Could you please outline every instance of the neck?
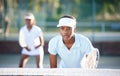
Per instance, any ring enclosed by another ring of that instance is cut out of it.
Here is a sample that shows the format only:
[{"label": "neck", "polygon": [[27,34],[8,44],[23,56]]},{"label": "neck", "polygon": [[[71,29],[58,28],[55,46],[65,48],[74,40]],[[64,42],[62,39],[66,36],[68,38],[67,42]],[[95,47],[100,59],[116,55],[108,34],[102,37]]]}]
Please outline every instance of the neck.
[{"label": "neck", "polygon": [[30,31],[32,28],[32,26],[27,26],[27,29]]},{"label": "neck", "polygon": [[75,41],[75,36],[74,36],[70,39],[65,41],[64,39],[63,42],[68,49],[70,49],[74,43]]},{"label": "neck", "polygon": [[65,40],[62,41],[66,44],[70,44],[74,43],[75,39],[75,36],[72,36],[71,39],[65,41]]}]

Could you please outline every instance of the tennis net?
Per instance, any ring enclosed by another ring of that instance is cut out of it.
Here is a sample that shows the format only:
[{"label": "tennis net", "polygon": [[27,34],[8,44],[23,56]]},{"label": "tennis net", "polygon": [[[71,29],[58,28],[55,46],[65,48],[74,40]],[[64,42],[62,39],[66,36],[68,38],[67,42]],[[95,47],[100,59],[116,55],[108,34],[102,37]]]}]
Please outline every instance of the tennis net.
[{"label": "tennis net", "polygon": [[77,75],[82,76],[120,76],[120,70],[118,69],[84,69],[70,68],[64,68],[66,69],[60,68],[52,68],[54,69],[46,68],[41,68],[43,69],[39,68],[41,69],[37,68],[0,68],[0,75],[35,75],[33,76],[38,75],[42,75],[46,76],[50,75],[54,76],[58,75],[56,76],[62,76],[60,75],[65,76],[79,76]]}]

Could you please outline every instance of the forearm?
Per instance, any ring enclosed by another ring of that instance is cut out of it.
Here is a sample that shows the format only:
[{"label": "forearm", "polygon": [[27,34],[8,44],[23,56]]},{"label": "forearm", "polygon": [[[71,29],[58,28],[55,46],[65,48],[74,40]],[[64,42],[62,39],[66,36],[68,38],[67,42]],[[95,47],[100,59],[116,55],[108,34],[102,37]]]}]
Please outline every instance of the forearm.
[{"label": "forearm", "polygon": [[93,69],[94,67],[95,69],[96,61],[96,52],[97,51],[93,50],[88,54],[87,59],[89,68]]},{"label": "forearm", "polygon": [[57,56],[56,55],[52,55],[50,54],[49,58],[50,56],[50,68],[57,68]]},{"label": "forearm", "polygon": [[40,38],[40,42],[41,42],[40,46],[44,46],[44,39],[42,35]]},{"label": "forearm", "polygon": [[24,48],[28,51],[30,51],[30,48],[26,46],[27,47],[22,47]]},{"label": "forearm", "polygon": [[36,45],[35,49],[39,48],[41,45],[41,44],[37,46]]}]

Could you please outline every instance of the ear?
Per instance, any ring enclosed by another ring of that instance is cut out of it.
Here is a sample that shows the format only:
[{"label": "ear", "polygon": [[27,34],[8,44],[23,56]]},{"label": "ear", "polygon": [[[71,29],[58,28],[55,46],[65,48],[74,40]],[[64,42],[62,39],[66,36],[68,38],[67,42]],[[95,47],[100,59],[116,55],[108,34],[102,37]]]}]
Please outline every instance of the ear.
[{"label": "ear", "polygon": [[76,32],[76,26],[74,29],[74,32]]}]

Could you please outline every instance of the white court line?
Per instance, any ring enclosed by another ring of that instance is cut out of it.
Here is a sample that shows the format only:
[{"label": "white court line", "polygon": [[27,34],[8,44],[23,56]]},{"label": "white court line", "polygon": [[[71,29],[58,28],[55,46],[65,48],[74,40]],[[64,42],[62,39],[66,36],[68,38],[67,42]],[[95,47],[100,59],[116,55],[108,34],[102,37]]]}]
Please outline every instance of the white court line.
[{"label": "white court line", "polygon": [[69,75],[73,76],[77,75],[76,76],[80,75],[81,76],[120,76],[120,69],[83,69],[69,68],[64,69],[62,68],[53,68],[55,69],[45,68],[41,69],[35,68],[0,68],[0,75],[58,75],[71,76]]}]

